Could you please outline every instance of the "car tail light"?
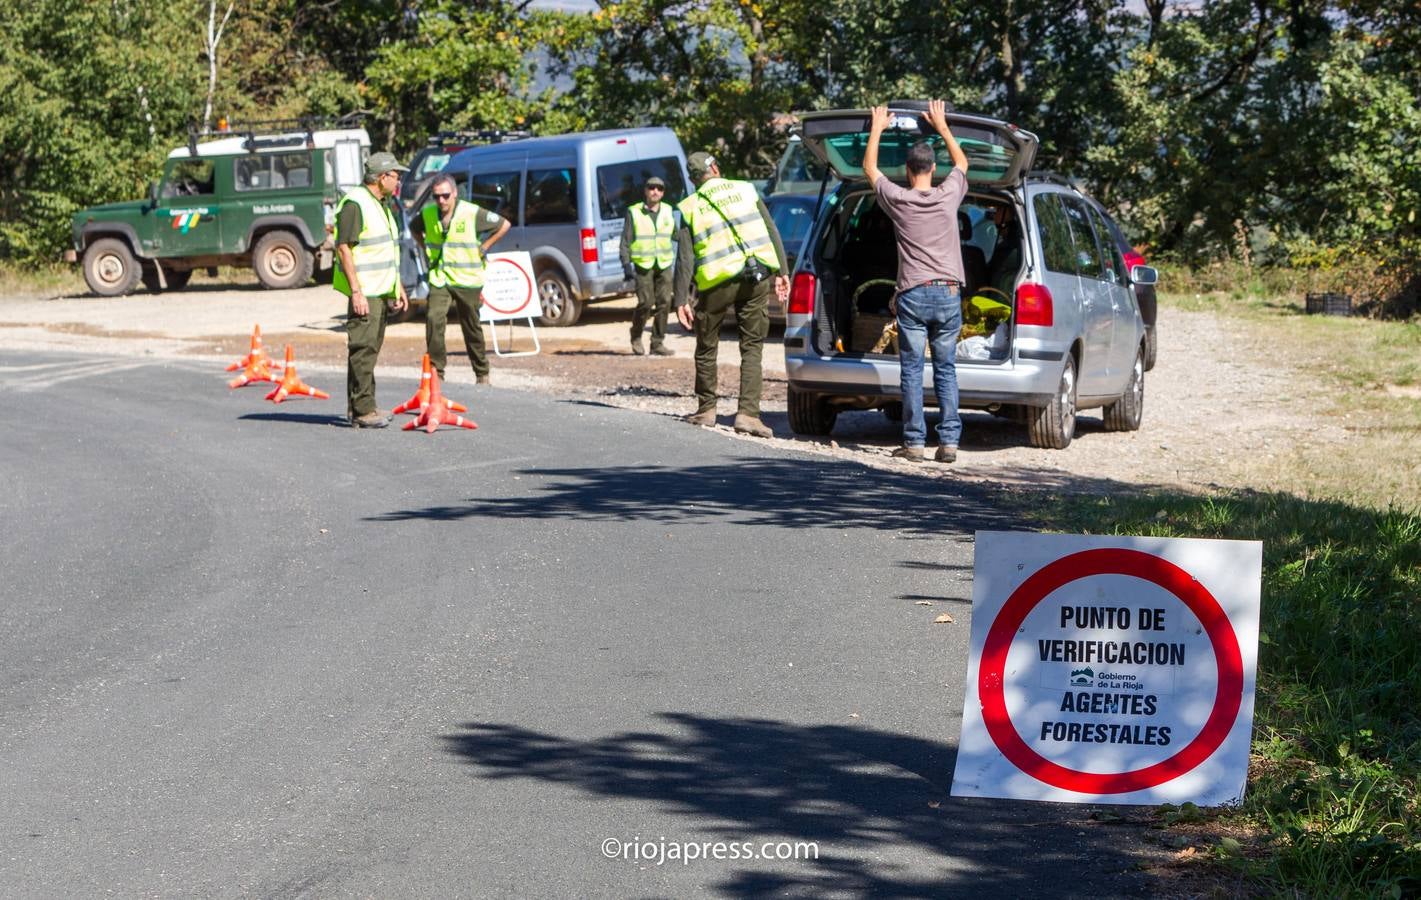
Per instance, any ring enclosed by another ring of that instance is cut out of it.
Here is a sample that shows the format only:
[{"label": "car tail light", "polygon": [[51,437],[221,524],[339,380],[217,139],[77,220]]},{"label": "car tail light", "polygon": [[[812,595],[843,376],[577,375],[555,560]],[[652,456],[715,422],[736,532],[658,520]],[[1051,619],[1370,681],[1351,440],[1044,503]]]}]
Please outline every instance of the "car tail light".
[{"label": "car tail light", "polygon": [[806,272],[800,272],[794,276],[792,283],[788,305],[787,314],[795,314],[808,315],[813,313],[814,299],[817,286],[817,279],[813,274]]},{"label": "car tail light", "polygon": [[581,250],[582,262],[587,263],[597,262],[599,258],[596,234],[594,229],[581,229],[580,234]]},{"label": "car tail light", "polygon": [[1042,284],[1027,282],[1018,287],[1016,293],[1016,306],[1017,324],[1049,327],[1053,325],[1053,298],[1048,288]]},{"label": "car tail light", "polygon": [[1127,273],[1133,270],[1135,266],[1146,264],[1145,258],[1139,253],[1132,250],[1127,250],[1123,253]]}]

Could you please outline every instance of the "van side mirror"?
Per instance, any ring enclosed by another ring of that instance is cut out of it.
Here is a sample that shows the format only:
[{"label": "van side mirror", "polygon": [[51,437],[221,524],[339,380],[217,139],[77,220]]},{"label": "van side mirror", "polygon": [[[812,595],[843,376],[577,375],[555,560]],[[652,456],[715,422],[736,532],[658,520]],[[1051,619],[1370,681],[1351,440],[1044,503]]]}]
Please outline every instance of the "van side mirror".
[{"label": "van side mirror", "polygon": [[156,205],[158,198],[158,181],[150,181],[148,188],[148,198],[151,204]]},{"label": "van side mirror", "polygon": [[1144,265],[1137,265],[1131,268],[1130,275],[1131,280],[1134,284],[1145,286],[1155,285],[1158,280],[1158,274],[1156,269],[1150,266]]}]

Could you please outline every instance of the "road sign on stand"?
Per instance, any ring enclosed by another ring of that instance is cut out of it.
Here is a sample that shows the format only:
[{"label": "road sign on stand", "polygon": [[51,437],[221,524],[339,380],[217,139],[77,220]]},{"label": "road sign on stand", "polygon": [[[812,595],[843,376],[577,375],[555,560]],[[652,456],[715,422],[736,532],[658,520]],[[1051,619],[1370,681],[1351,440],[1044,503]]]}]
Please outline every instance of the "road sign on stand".
[{"label": "road sign on stand", "polygon": [[961,734],[951,794],[963,796],[1122,804],[1193,803],[1214,806],[1243,799],[1252,727],[1261,573],[1260,542],[979,532],[976,544],[971,645]]},{"label": "road sign on stand", "polygon": [[[542,313],[530,254],[524,250],[490,254],[486,258],[486,269],[480,313],[480,322],[490,322],[495,354],[501,357],[535,355],[541,350],[534,319]],[[512,351],[514,321],[526,320],[533,342],[533,350]],[[508,322],[509,351],[503,351],[498,339],[498,322]]]}]

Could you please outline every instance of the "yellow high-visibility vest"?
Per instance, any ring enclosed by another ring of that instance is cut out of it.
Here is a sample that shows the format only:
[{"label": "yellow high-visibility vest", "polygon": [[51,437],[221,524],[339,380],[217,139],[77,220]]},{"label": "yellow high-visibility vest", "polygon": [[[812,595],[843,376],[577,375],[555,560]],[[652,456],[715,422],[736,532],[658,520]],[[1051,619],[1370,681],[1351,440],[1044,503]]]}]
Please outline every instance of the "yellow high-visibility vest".
[{"label": "yellow high-visibility vest", "polygon": [[675,254],[673,243],[674,215],[668,204],[661,203],[654,220],[643,204],[639,202],[629,207],[633,231],[629,245],[629,256],[635,266],[646,269],[652,268],[669,269],[674,264]]},{"label": "yellow high-visibility vest", "polygon": [[485,265],[476,226],[480,209],[476,204],[460,199],[456,203],[450,222],[448,234],[443,230],[437,206],[433,204],[425,206],[422,212],[425,229],[425,243],[431,265],[429,277],[430,286],[481,287],[484,283]]},{"label": "yellow high-visibility vest", "polygon": [[[395,294],[399,276],[398,256],[396,242],[397,229],[392,211],[363,185],[354,188],[343,197],[336,209],[337,224],[341,210],[346,203],[353,202],[359,206],[362,217],[362,229],[351,251],[360,288],[365,295],[375,297],[389,296]],[[333,287],[345,296],[350,296],[352,291],[342,266],[337,262],[333,275]],[[334,243],[339,244],[340,239],[338,223]]]},{"label": "yellow high-visibility vest", "polygon": [[700,290],[711,288],[740,274],[749,258],[759,259],[772,273],[779,270],[779,262],[766,225],[758,207],[758,195],[754,187],[747,182],[711,177],[679,205],[691,235],[696,262],[695,281]]}]

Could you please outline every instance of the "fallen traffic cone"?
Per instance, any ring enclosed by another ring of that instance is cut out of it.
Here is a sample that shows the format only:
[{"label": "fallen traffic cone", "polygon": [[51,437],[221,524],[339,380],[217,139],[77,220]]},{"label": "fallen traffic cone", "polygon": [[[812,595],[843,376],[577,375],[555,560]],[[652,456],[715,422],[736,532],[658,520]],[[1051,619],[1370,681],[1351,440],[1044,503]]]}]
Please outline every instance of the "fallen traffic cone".
[{"label": "fallen traffic cone", "polygon": [[402,430],[412,430],[418,427],[424,427],[427,433],[432,433],[438,429],[440,425],[451,425],[473,430],[478,427],[476,423],[452,412],[447,401],[443,398],[438,375],[431,371],[428,383],[430,386],[428,403],[420,408],[418,415],[414,420],[406,422]]},{"label": "fallen traffic cone", "polygon": [[[431,393],[430,383],[435,374],[429,355],[425,353],[422,358],[422,371],[420,385],[416,392],[409,400],[394,407],[391,413],[396,414],[408,412],[416,414],[429,404]],[[467,407],[460,403],[446,398],[444,402],[449,410],[457,412],[467,412]]]},{"label": "fallen traffic cone", "polygon": [[304,395],[319,399],[329,399],[329,394],[318,389],[308,386],[302,382],[297,374],[294,362],[294,350],[289,343],[285,347],[285,356],[284,373],[278,387],[264,398],[275,403],[280,403],[292,395]]},{"label": "fallen traffic cone", "polygon": [[239,388],[255,382],[278,382],[279,380],[272,372],[273,367],[280,368],[279,364],[270,359],[263,351],[256,355],[248,357],[243,364],[242,374],[229,382],[229,388]]},{"label": "fallen traffic cone", "polygon": [[249,366],[254,361],[260,361],[265,363],[270,367],[280,366],[267,355],[262,343],[260,325],[256,324],[251,338],[249,354],[238,361],[226,366],[225,371],[235,371]]}]

